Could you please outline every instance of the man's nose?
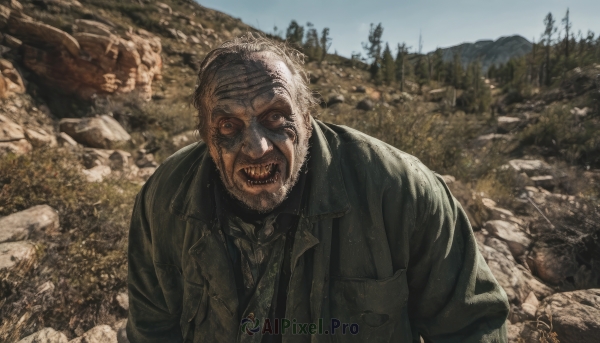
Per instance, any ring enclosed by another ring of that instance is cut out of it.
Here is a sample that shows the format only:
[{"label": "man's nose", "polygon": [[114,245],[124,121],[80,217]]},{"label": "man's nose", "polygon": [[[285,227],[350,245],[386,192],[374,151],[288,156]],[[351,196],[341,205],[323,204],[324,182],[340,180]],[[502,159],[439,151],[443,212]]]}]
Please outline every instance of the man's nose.
[{"label": "man's nose", "polygon": [[242,148],[242,152],[251,158],[256,159],[260,158],[272,149],[272,143],[268,140],[263,131],[258,123],[253,123],[248,127],[244,140]]}]

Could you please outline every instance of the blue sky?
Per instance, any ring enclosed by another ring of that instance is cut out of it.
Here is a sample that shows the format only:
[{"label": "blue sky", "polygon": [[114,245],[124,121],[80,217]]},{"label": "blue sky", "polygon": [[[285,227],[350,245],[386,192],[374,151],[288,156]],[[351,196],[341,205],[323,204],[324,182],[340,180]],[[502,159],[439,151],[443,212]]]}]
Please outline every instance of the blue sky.
[{"label": "blue sky", "polygon": [[319,29],[329,26],[332,39],[331,53],[335,50],[340,54],[349,57],[353,51],[362,52],[361,42],[367,41],[369,24],[381,22],[384,28],[383,39],[393,47],[400,42],[406,42],[414,51],[418,50],[420,31],[423,38],[423,52],[431,51],[438,47],[444,47],[484,39],[496,39],[502,36],[519,34],[531,41],[534,37],[538,40],[543,29],[543,19],[548,12],[552,12],[558,25],[569,7],[575,33],[580,29],[585,35],[589,29],[600,35],[600,0],[455,0],[451,1],[433,0],[408,1],[404,0],[356,0],[352,1],[334,0],[203,0],[198,2],[204,6],[224,12],[266,32],[272,32],[275,25],[281,30],[285,30],[293,18],[303,25],[310,21]]}]

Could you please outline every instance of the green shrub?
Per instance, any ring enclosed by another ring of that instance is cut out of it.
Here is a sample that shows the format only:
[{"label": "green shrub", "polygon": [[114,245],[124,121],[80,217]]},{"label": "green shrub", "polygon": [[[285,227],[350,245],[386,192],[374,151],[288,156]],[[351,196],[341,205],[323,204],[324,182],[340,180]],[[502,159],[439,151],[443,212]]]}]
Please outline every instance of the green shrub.
[{"label": "green shrub", "polygon": [[590,115],[580,118],[570,113],[571,106],[563,105],[549,107],[543,112],[536,123],[525,128],[520,135],[521,142],[526,145],[535,145],[545,147],[571,164],[577,163],[596,167],[600,166],[600,126],[600,118]]}]

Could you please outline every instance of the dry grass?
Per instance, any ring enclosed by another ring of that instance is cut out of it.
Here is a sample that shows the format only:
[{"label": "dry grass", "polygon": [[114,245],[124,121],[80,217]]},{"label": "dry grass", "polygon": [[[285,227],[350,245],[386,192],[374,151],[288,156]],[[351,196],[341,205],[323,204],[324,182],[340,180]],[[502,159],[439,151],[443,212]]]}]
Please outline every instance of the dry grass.
[{"label": "dry grass", "polygon": [[[126,314],[116,305],[113,296],[126,288],[126,256],[127,234],[134,196],[139,187],[126,182],[112,181],[101,183],[87,183],[77,170],[78,160],[67,151],[39,150],[30,155],[0,159],[0,215],[5,215],[40,204],[48,204],[58,211],[62,229],[57,234],[41,236],[36,242],[38,253],[34,264],[0,272],[0,341],[9,342],[49,326],[62,331],[70,337],[80,334],[96,325],[110,323]],[[53,293],[38,294],[37,287],[50,280],[56,287]]]}]

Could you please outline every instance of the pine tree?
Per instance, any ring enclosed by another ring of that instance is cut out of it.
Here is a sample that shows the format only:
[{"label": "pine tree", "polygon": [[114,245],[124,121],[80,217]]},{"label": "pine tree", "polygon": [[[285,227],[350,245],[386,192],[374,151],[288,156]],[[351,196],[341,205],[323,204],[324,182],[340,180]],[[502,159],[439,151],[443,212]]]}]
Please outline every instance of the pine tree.
[{"label": "pine tree", "polygon": [[569,33],[572,26],[572,24],[570,21],[569,12],[569,8],[568,8],[565,16],[562,20],[562,22],[564,26],[566,35],[565,38],[565,58],[569,59],[569,41],[570,37]]},{"label": "pine tree", "polygon": [[442,50],[438,48],[433,54],[431,57],[432,61],[432,78],[439,82],[441,82],[445,77],[444,73],[445,74],[443,58],[443,54]]},{"label": "pine tree", "polygon": [[300,25],[294,20],[292,20],[286,31],[286,39],[289,43],[294,44],[298,47],[301,47],[302,45],[303,40],[304,36],[304,27]]},{"label": "pine tree", "polygon": [[428,67],[426,59],[426,57],[422,55],[417,56],[417,61],[415,67],[415,72],[416,80],[419,86],[419,90],[421,93],[423,85],[427,84],[428,82],[429,76]]},{"label": "pine tree", "polygon": [[307,26],[307,30],[303,48],[304,48],[304,52],[308,57],[311,61],[320,60],[321,56],[321,48],[319,42],[318,32],[312,23],[308,22],[306,26]]},{"label": "pine tree", "polygon": [[371,60],[372,63],[370,68],[371,76],[376,82],[381,81],[381,71],[380,73],[381,65],[381,52],[383,28],[381,23],[374,27],[373,23],[371,23],[369,35],[368,39],[369,43],[363,43],[363,47],[366,51],[368,56]]},{"label": "pine tree", "polygon": [[543,34],[546,50],[545,76],[545,81],[546,85],[550,85],[551,81],[550,55],[551,51],[552,37],[555,32],[556,32],[555,21],[553,17],[552,13],[548,13],[544,20],[545,28],[544,34]]},{"label": "pine tree", "polygon": [[325,27],[322,31],[321,35],[320,44],[322,51],[320,62],[321,63],[325,58],[327,54],[327,52],[331,45],[331,39],[329,36],[329,28]]},{"label": "pine tree", "polygon": [[397,45],[397,53],[395,61],[396,78],[400,83],[400,91],[402,92],[404,91],[406,64],[406,57],[408,53],[409,48],[404,43]]},{"label": "pine tree", "polygon": [[383,78],[386,84],[390,84],[394,82],[396,78],[395,63],[388,44],[387,42],[383,53],[382,62],[382,66]]}]

